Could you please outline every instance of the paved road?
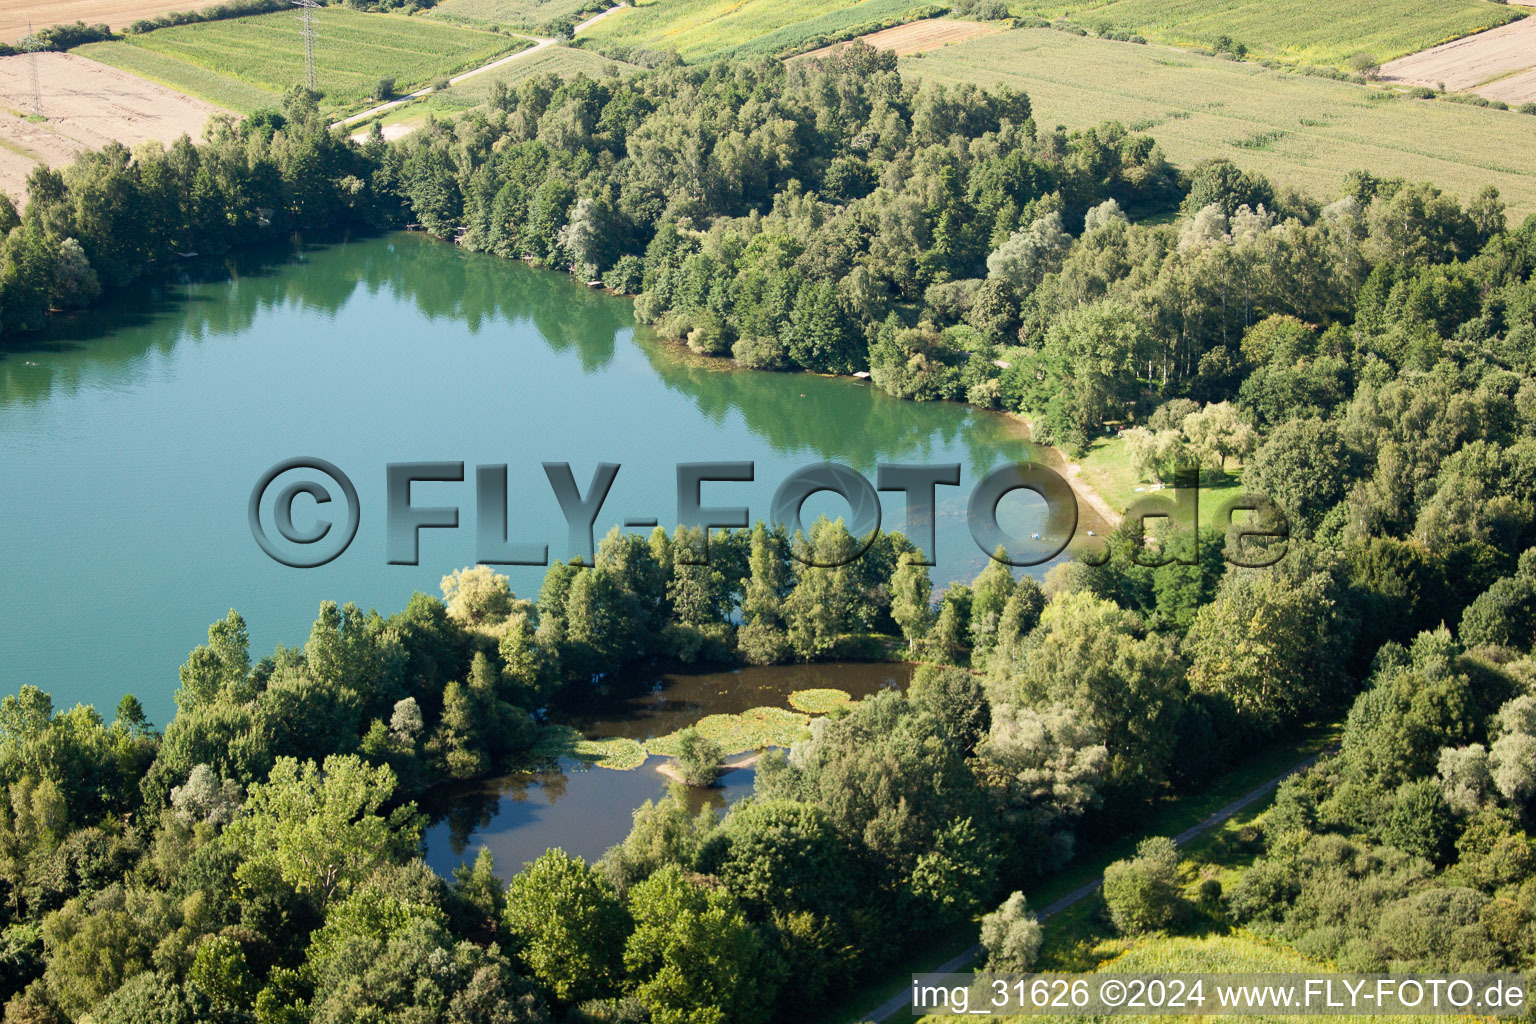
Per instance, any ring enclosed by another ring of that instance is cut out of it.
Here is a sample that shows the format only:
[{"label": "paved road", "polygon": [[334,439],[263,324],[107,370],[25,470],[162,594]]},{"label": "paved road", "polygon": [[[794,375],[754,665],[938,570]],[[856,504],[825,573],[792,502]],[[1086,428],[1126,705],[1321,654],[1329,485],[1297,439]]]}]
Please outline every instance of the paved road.
[{"label": "paved road", "polygon": [[[1231,802],[1197,824],[1176,835],[1173,841],[1180,846],[1218,826],[1270,793],[1286,778],[1312,765],[1322,755],[1314,754]],[[1058,914],[1097,891],[1102,883],[1101,877],[1086,884],[1047,905],[1038,911],[1038,918],[1043,921]],[[865,1015],[865,1020],[882,1022],[911,1009],[910,986],[904,986],[903,990],[880,1004]],[[977,943],[933,969],[933,973],[956,973],[968,966],[982,954],[982,948]]]},{"label": "paved road", "polygon": [[[556,44],[557,40],[548,38],[530,37],[536,41],[534,46],[499,58],[449,79],[450,86],[518,60],[524,59],[531,55]],[[427,96],[435,90],[431,85],[404,96],[378,105],[333,123],[331,128],[342,128],[376,116],[403,105],[413,100]],[[626,6],[622,2],[576,25],[572,34],[577,34]]]}]

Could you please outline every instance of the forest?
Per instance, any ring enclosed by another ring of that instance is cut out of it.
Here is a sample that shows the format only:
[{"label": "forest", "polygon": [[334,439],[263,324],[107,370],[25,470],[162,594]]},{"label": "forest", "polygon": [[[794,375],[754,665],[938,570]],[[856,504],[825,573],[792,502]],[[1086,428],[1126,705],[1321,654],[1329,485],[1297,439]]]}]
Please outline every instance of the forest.
[{"label": "forest", "polygon": [[[1115,126],[1068,134],[1035,125],[1026,96],[903,84],[887,57],[854,46],[832,62],[787,68],[769,61],[662,69],[625,79],[527,80],[480,111],[393,143],[349,144],[295,91],[283,111],[214,124],[208,144],[105,150],[32,178],[24,211],[1,210],[0,327],[22,332],[176,258],[330,224],[415,225],[468,246],[602,280],[666,336],[748,367],[870,373],[888,393],[1020,412],[1069,452],[1121,427],[1152,473],[1243,458],[1243,485],[1279,502],[1293,527],[1285,557],[1267,570],[1226,566],[1220,537],[1158,536],[1172,554],[1199,540],[1199,556],[1152,568],[1129,557],[1061,563],[1037,583],[998,565],[939,594],[897,534],[846,567],[805,566],[797,546],[832,555],[861,543],[834,521],[792,538],[768,526],[711,539],[709,564],[695,564],[693,534],[609,535],[591,568],[553,565],[536,600],[519,599],[488,569],[463,570],[392,617],[326,602],[306,643],[253,660],[239,614],[218,621],[181,669],[177,716],[160,731],[130,696],[110,719],[28,688],[0,703],[0,968],[8,1022],[337,1021],[764,1022],[889,964],[935,928],[990,911],[982,935],[996,964],[1028,964],[1039,935],[1020,893],[1089,837],[1122,834],[1158,799],[1197,788],[1246,753],[1317,717],[1347,717],[1340,751],[1281,790],[1252,871],[1215,902],[1232,921],[1345,967],[1530,968],[1536,955],[1536,864],[1528,828],[1536,784],[1536,219],[1510,229],[1494,191],[1459,200],[1428,184],[1351,175],[1342,196],[1302,197],[1222,160],[1178,170],[1150,139]],[[438,783],[487,775],[536,752],[539,710],[625,665],[803,660],[868,653],[882,634],[924,665],[907,694],[885,693],[818,720],[809,739],[760,763],[757,792],[722,818],[690,816],[677,796],[640,808],[628,838],[593,865],[554,850],[525,867],[480,860],[444,881],[422,863],[416,798]],[[1166,851],[1154,844],[1115,871],[1108,909],[1126,930],[1177,927],[1183,895],[1169,885]],[[1116,555],[1145,543],[1127,528],[1108,540]]]}]

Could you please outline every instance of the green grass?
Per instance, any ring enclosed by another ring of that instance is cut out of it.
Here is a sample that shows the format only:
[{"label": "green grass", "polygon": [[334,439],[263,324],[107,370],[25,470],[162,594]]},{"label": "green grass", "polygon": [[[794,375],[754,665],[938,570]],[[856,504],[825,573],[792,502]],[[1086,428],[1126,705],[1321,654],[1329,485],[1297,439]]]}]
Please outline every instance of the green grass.
[{"label": "green grass", "polygon": [[[272,98],[303,79],[303,46],[299,21],[292,13],[282,12],[166,28],[127,37],[123,42],[81,48],[82,53],[243,112],[272,105]],[[397,92],[405,93],[529,44],[528,40],[422,19],[328,7],[315,11],[317,79],[324,95],[322,109],[337,112],[365,105],[381,77],[394,77]],[[133,50],[132,60],[149,61],[144,72],[122,60]]]},{"label": "green grass", "polygon": [[1014,14],[1032,14],[1049,18],[1064,17],[1093,30],[1102,25],[1172,45],[1208,46],[1220,35],[1246,45],[1250,55],[1292,62],[1340,66],[1354,54],[1366,52],[1383,61],[1514,20],[1522,13],[1517,9],[1483,0],[1376,0],[1366,3],[1350,0],[1089,0],[1014,0],[1009,7]]},{"label": "green grass", "polygon": [[266,89],[208,68],[201,67],[128,42],[106,41],[77,47],[72,52],[142,77],[233,111],[246,113],[265,107],[277,107],[281,100],[280,91]]},{"label": "green grass", "polygon": [[[1514,223],[1536,210],[1536,136],[1523,115],[1444,102],[1413,100],[1369,87],[1161,48],[1082,37],[1047,29],[1022,29],[989,35],[901,61],[902,74],[950,83],[1006,84],[1029,93],[1038,123],[1079,129],[1112,119],[1154,136],[1170,160],[1186,168],[1208,157],[1224,157],[1316,197],[1336,197],[1347,172],[1358,167],[1378,175],[1427,180],[1467,200],[1487,183],[1499,187]],[[1254,138],[1271,133],[1262,148],[1253,147]]]},{"label": "green grass", "polygon": [[914,0],[864,0],[863,4],[843,0],[660,0],[618,12],[588,29],[582,36],[598,44],[617,43],[656,49],[675,49],[688,61],[720,56],[752,43],[747,53],[776,53],[818,35],[894,17],[926,5]]},{"label": "green grass", "polygon": [[535,29],[553,20],[570,17],[592,6],[592,0],[445,0],[431,9],[430,17],[462,24],[500,25],[514,28]]},{"label": "green grass", "polygon": [[[1132,467],[1128,446],[1122,438],[1112,436],[1097,439],[1091,444],[1088,455],[1077,461],[1082,468],[1081,479],[1098,492],[1112,508],[1122,513],[1136,501],[1145,497],[1159,495],[1172,498],[1171,488],[1153,492],[1151,482],[1141,478]],[[1198,496],[1200,525],[1207,528],[1215,526],[1222,503],[1241,492],[1241,466],[1234,460],[1229,460],[1228,471],[1225,475],[1202,469]]]}]

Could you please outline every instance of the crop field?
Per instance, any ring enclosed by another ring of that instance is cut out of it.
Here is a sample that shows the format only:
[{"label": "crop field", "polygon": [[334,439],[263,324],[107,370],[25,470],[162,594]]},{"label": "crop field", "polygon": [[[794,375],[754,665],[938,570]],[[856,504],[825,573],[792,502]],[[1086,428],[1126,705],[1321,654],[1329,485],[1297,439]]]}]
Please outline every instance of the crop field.
[{"label": "crop field", "polygon": [[572,16],[592,6],[591,0],[445,0],[430,10],[430,17],[452,22],[475,25],[496,24],[513,28],[534,29],[552,20]]},{"label": "crop field", "polygon": [[1034,14],[1049,18],[1064,17],[1091,29],[1102,24],[1165,44],[1207,46],[1222,35],[1245,45],[1252,55],[1297,63],[1341,65],[1356,53],[1367,52],[1384,61],[1520,18],[1520,8],[1481,0],[1254,0],[1090,0],[1013,0],[1009,8],[1015,15]]},{"label": "crop field", "polygon": [[661,0],[617,12],[583,34],[597,42],[611,42],[657,49],[676,49],[686,60],[701,60],[731,54],[775,54],[808,40],[845,30],[894,24],[927,5],[919,0],[865,0],[861,3],[847,3],[840,0]]},{"label": "crop field", "polygon": [[209,68],[188,63],[155,51],[123,41],[108,41],[76,47],[72,52],[222,107],[244,113],[265,107],[278,107],[281,101],[280,91],[261,87]]},{"label": "crop field", "polygon": [[[243,112],[271,103],[262,93],[274,95],[303,80],[303,45],[298,18],[287,11],[162,29],[129,37],[122,42],[81,47],[78,52]],[[317,79],[325,95],[321,106],[330,112],[358,106],[370,98],[380,77],[394,77],[397,91],[405,93],[529,43],[524,39],[416,18],[367,13],[333,6],[315,11]],[[125,49],[154,55],[148,58],[126,54]]]},{"label": "crop field", "polygon": [[37,0],[0,0],[0,42],[13,43],[26,35],[30,26],[40,29],[46,26],[82,21],[88,24],[104,23],[116,31],[137,20],[154,17],[174,11],[197,10],[218,0],[65,0],[44,5]]},{"label": "crop field", "polygon": [[902,73],[941,82],[1009,85],[1029,93],[1038,123],[1080,128],[1112,119],[1156,137],[1170,160],[1187,167],[1204,158],[1223,157],[1321,198],[1336,195],[1348,170],[1362,168],[1378,175],[1428,180],[1467,199],[1486,184],[1498,186],[1515,222],[1536,210],[1536,123],[1526,115],[1439,101],[1414,100],[1388,91],[1172,50],[1082,37],[1047,29],[1022,29],[995,34],[902,60]]},{"label": "crop field", "polygon": [[1523,20],[1400,58],[1385,65],[1381,70],[1381,78],[1406,84],[1444,88],[1451,91],[1469,91],[1514,105],[1536,100],[1536,17]]},{"label": "crop field", "polygon": [[[890,50],[901,56],[922,52],[979,37],[1000,29],[999,24],[953,19],[928,19],[874,32],[861,37],[864,42],[881,50]],[[809,52],[801,56],[818,59],[830,56],[849,44],[839,43]]]}]

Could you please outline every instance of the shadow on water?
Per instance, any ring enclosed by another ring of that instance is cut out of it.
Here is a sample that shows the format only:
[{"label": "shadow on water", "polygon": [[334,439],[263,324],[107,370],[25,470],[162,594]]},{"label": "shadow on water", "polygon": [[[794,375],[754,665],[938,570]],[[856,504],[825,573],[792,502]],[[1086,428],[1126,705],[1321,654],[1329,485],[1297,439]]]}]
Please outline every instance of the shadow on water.
[{"label": "shadow on water", "polygon": [[[553,846],[593,861],[628,833],[634,808],[665,793],[668,780],[655,769],[665,759],[653,757],[636,770],[613,771],[562,758],[558,771],[520,772],[475,784],[436,791],[423,808],[434,819],[426,838],[428,864],[445,876],[464,859],[472,859],[481,847],[489,848],[504,878]],[[710,714],[738,713],[757,706],[787,706],[788,695],[795,690],[835,686],[858,698],[889,688],[906,689],[913,666],[890,663],[827,663],[682,673],[637,673],[614,681],[606,693],[564,703],[559,715],[591,738],[619,736],[643,740],[679,730]],[[689,791],[690,810],[723,809],[752,791],[756,772],[743,769],[726,773],[717,788]]]},{"label": "shadow on water", "polygon": [[[564,274],[536,270],[487,254],[470,253],[415,233],[373,235],[350,233],[272,243],[170,265],[87,310],[54,318],[44,331],[0,341],[0,405],[41,402],[56,392],[73,393],[85,380],[109,386],[128,377],[150,352],[168,355],[180,344],[244,334],[266,311],[293,306],[331,320],[357,292],[407,300],[430,321],[453,322],[475,335],[493,324],[530,322],[552,352],[573,354],[587,373],[611,364],[621,335],[631,333],[664,387],[687,396],[699,413],[717,425],[734,414],[779,452],[814,452],[823,459],[849,461],[845,440],[854,435],[875,443],[852,462],[868,474],[878,459],[924,459],[943,446],[960,441],[975,464],[995,463],[1032,449],[1023,426],[1004,417],[942,403],[912,403],[887,396],[865,382],[809,375],[737,370],[727,360],[704,360],[635,328],[630,301],[587,288]],[[28,354],[52,355],[46,366],[32,363]]]}]

